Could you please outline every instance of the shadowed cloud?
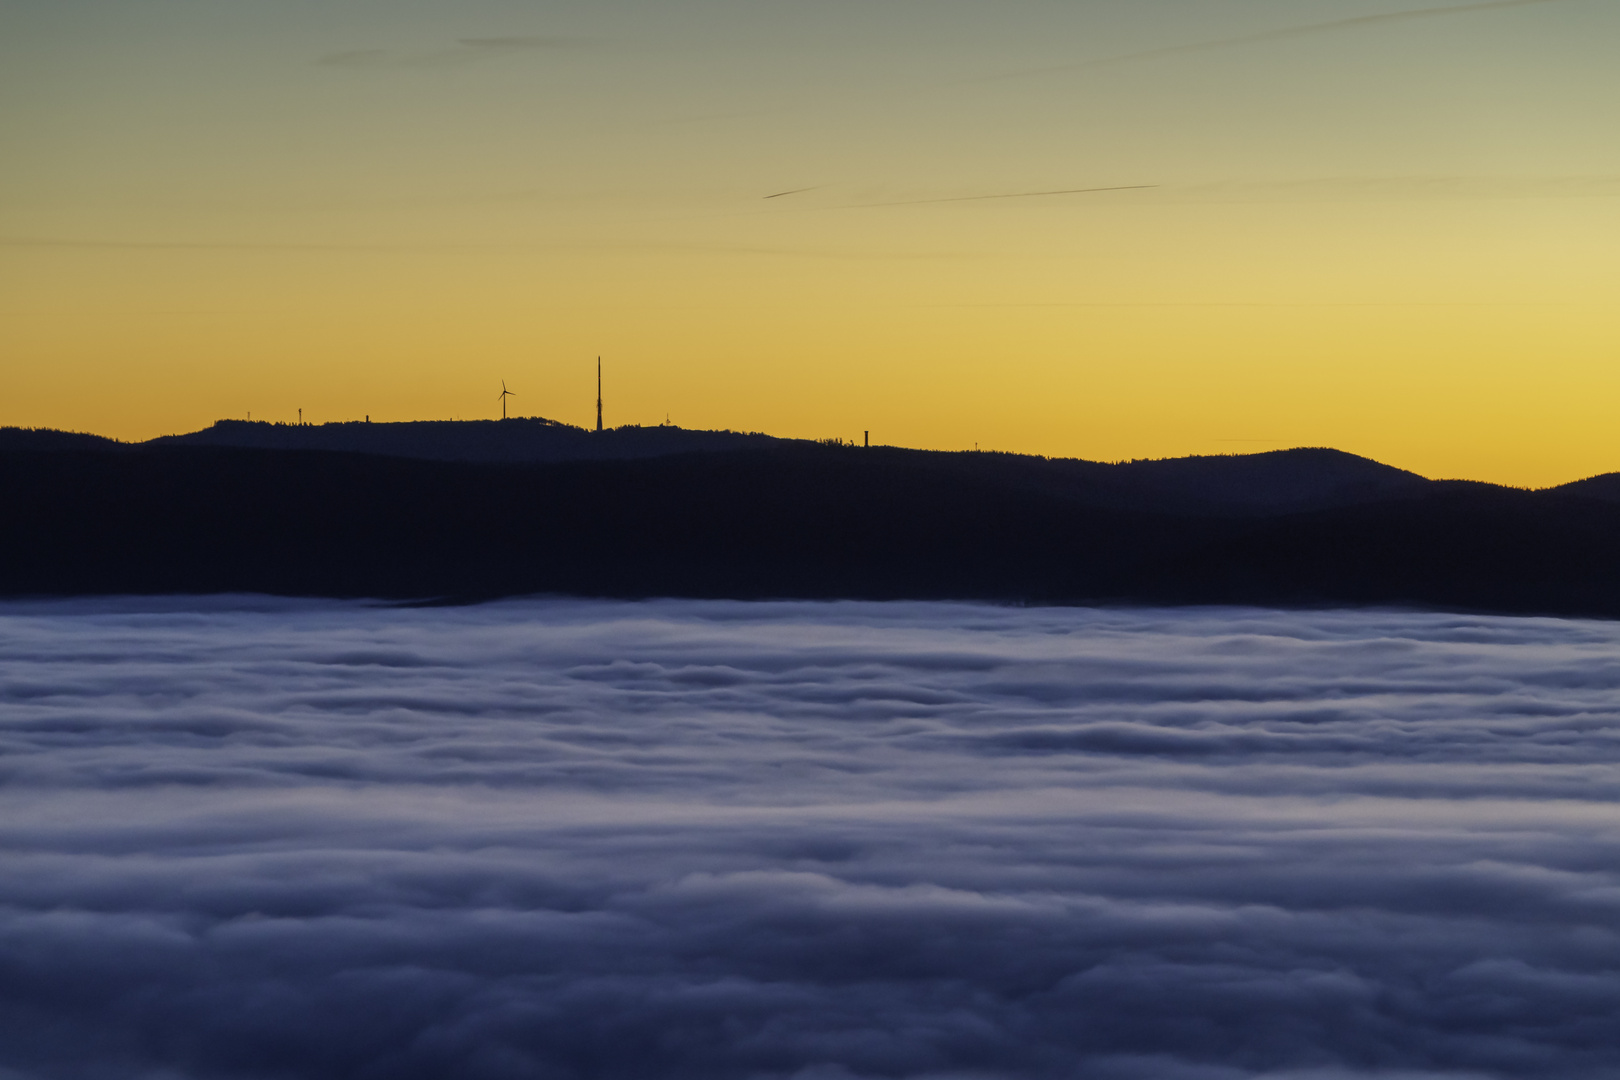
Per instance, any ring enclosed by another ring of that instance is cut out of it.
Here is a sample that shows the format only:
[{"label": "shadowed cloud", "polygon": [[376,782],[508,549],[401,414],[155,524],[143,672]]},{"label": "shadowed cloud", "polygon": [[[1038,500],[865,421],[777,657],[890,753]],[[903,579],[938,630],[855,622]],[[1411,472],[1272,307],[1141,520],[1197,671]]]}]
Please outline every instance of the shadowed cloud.
[{"label": "shadowed cloud", "polygon": [[1381,612],[1016,609],[966,605],[527,601],[436,610],[228,597],[0,605],[0,1067],[24,1076],[618,1078],[1080,1077],[1084,1080],[1472,1077],[1599,1080],[1620,1070],[1612,1023],[1620,1002],[1620,855],[1611,812],[1620,794],[1620,629],[1608,623]]}]

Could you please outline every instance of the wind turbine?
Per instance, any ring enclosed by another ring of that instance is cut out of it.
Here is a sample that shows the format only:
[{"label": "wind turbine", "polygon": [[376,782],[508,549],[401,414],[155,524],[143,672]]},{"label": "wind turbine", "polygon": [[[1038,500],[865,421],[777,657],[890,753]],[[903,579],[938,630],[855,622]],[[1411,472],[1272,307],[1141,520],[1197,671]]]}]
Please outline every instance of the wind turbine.
[{"label": "wind turbine", "polygon": [[503,389],[499,398],[502,406],[502,420],[507,419],[507,411],[506,398],[509,396],[517,396],[507,389],[503,379],[502,384]]}]

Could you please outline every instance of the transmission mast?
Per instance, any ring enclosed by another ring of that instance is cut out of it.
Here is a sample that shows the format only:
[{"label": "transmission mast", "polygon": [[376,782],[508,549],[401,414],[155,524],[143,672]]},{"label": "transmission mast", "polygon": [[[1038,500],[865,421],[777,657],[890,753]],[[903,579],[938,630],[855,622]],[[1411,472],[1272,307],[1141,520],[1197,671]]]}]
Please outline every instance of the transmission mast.
[{"label": "transmission mast", "polygon": [[598,395],[596,404],[597,410],[597,416],[596,431],[600,433],[603,429],[602,383],[601,366],[601,359],[599,355],[598,360]]}]

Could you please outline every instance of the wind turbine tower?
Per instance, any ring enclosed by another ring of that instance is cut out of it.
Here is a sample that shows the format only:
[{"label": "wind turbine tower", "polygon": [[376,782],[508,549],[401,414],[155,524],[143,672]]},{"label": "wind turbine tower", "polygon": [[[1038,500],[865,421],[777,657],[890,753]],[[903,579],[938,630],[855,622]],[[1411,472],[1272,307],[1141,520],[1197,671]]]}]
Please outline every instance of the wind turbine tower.
[{"label": "wind turbine tower", "polygon": [[507,405],[506,398],[509,396],[517,396],[507,389],[502,379],[502,391],[500,396],[500,400],[502,407],[502,420],[507,419]]},{"label": "wind turbine tower", "polygon": [[599,355],[598,360],[598,396],[596,404],[597,410],[597,416],[596,431],[600,433],[603,429],[602,408],[602,388],[601,359]]}]

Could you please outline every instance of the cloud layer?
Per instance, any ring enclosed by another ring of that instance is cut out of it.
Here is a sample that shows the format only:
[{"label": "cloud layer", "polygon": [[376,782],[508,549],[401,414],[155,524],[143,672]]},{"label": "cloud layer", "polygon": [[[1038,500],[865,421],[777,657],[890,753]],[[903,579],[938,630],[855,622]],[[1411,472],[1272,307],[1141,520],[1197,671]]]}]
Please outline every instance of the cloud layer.
[{"label": "cloud layer", "polygon": [[1620,627],[1596,623],[1395,613],[1031,610],[945,605],[526,602],[423,610],[239,599],[0,606],[0,1077],[619,1078],[1067,1077],[1176,1080],[1614,1076],[1620,1068],[1620,818]]}]

